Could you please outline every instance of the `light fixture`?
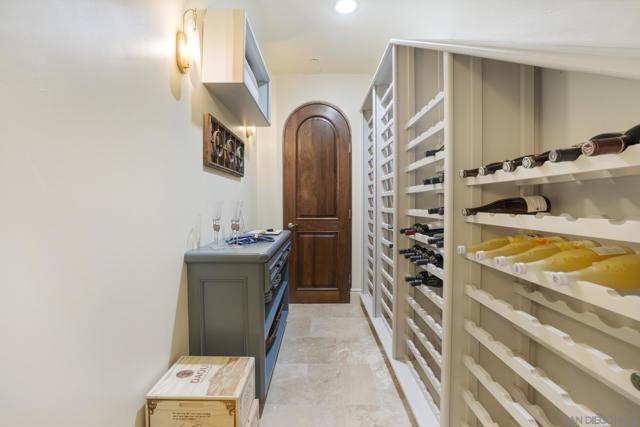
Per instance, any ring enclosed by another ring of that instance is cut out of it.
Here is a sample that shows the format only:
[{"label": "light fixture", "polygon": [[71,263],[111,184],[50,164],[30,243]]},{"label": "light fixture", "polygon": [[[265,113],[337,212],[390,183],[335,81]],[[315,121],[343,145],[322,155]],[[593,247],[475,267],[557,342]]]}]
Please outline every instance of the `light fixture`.
[{"label": "light fixture", "polygon": [[335,10],[339,13],[344,14],[349,14],[353,12],[358,8],[358,3],[354,0],[338,0],[335,6]]},{"label": "light fixture", "polygon": [[[188,9],[183,13],[182,26],[182,31],[178,32],[176,36],[176,59],[177,65],[181,73],[185,74],[191,66],[192,53],[189,45],[192,44],[192,39],[195,35],[197,31],[196,23],[197,17],[197,13],[196,9]],[[192,13],[192,17],[189,28],[186,30],[186,21],[188,13]]]},{"label": "light fixture", "polygon": [[247,138],[250,138],[254,136],[255,134],[256,128],[254,127],[248,126],[246,127],[245,128],[245,134]]}]

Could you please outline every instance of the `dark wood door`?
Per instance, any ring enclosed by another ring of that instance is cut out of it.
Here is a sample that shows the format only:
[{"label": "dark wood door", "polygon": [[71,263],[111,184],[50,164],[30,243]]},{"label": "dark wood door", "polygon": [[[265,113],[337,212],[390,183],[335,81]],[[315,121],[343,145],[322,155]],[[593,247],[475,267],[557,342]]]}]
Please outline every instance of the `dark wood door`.
[{"label": "dark wood door", "polygon": [[291,302],[308,303],[349,302],[351,269],[351,163],[350,154],[351,134],[347,120],[339,111],[330,105],[315,103],[302,106],[289,117],[284,130],[284,225],[291,230],[293,246],[290,265],[289,297]]}]

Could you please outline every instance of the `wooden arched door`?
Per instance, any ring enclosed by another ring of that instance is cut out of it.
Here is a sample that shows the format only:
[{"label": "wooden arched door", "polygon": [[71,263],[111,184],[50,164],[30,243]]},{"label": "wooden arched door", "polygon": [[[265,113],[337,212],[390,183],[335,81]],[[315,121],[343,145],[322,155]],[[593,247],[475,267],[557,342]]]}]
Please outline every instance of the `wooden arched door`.
[{"label": "wooden arched door", "polygon": [[290,262],[289,296],[292,303],[349,302],[351,275],[351,134],[347,119],[333,106],[321,103],[305,104],[293,112],[286,122],[284,130],[284,189],[283,200],[284,224],[292,233],[293,250]]}]

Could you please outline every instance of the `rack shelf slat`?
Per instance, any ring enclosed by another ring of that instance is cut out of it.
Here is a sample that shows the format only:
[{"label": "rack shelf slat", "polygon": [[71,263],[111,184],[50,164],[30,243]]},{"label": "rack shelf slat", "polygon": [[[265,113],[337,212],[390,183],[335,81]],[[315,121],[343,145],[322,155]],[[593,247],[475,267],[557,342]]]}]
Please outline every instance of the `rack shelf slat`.
[{"label": "rack shelf slat", "polygon": [[427,286],[421,285],[414,288],[424,295],[440,309],[444,309],[444,299]]},{"label": "rack shelf slat", "polygon": [[389,291],[385,286],[381,286],[380,290],[381,289],[383,293],[392,304],[393,301],[393,297],[391,293]]},{"label": "rack shelf slat", "polygon": [[406,125],[406,129],[410,129],[412,127],[422,118],[432,110],[438,106],[444,100],[445,96],[444,92],[441,91],[413,116],[410,118]]},{"label": "rack shelf slat", "polygon": [[393,319],[393,314],[390,308],[389,308],[384,300],[385,299],[380,299],[381,305],[381,306],[387,315],[391,319]]},{"label": "rack shelf slat", "polygon": [[438,406],[435,402],[433,398],[427,389],[422,379],[418,373],[415,367],[414,362],[410,361],[407,363],[411,373],[418,384],[426,400],[429,405],[431,410],[435,416],[435,417],[439,422],[440,416],[440,411]]},{"label": "rack shelf slat", "polygon": [[483,367],[476,363],[474,359],[467,355],[463,359],[465,366],[484,387],[500,404],[504,408],[507,413],[517,421],[519,426],[528,427],[526,426],[539,427],[536,419],[524,408],[518,403],[514,401],[512,397],[502,385],[495,381],[492,377]]},{"label": "rack shelf slat", "polygon": [[383,253],[380,256],[382,260],[386,263],[391,267],[395,266],[394,265],[394,263],[392,259],[387,256]]},{"label": "rack shelf slat", "polygon": [[379,163],[381,164],[379,165],[384,166],[393,161],[394,157],[393,154],[388,156]]},{"label": "rack shelf slat", "polygon": [[467,320],[465,323],[465,330],[473,337],[498,358],[535,389],[551,403],[568,417],[578,420],[586,420],[578,425],[585,426],[591,425],[588,420],[599,416],[584,405],[576,403],[565,390],[546,376],[542,370],[533,366],[521,357],[514,355],[512,351],[501,342],[496,340],[487,332],[483,329],[477,326],[474,322]]},{"label": "rack shelf slat", "polygon": [[380,101],[383,104],[385,104],[390,98],[393,92],[393,86],[391,83],[384,93]]},{"label": "rack shelf slat", "polygon": [[552,216],[547,214],[525,215],[479,213],[465,218],[468,223],[496,226],[501,227],[523,229],[560,234],[566,234],[591,238],[621,241],[635,243],[640,243],[640,219],[630,219],[619,221],[602,218],[574,218],[569,215]]},{"label": "rack shelf slat", "polygon": [[443,215],[436,214],[432,214],[428,213],[428,210],[424,209],[407,209],[404,213],[408,216],[418,217],[426,219],[429,219],[439,221],[445,220]]},{"label": "rack shelf slat", "polygon": [[413,319],[407,317],[407,323],[409,327],[422,345],[437,365],[438,367],[442,368],[442,356],[434,346],[429,340],[427,336],[423,333]]},{"label": "rack shelf slat", "polygon": [[554,163],[546,161],[542,166],[530,169],[519,167],[513,172],[506,172],[499,170],[494,174],[490,175],[465,178],[464,183],[471,186],[510,182],[519,185],[526,185],[580,181],[620,177],[640,174],[640,145],[633,145],[620,154],[610,154],[593,157],[580,156],[576,161]]},{"label": "rack shelf slat", "polygon": [[580,322],[591,327],[640,348],[640,331],[625,325],[617,326],[613,326],[604,320],[595,313],[588,311],[578,312],[563,300],[554,300],[541,292],[536,290],[529,290],[522,284],[518,283],[514,283],[515,291],[526,298],[538,304],[555,311],[565,316]]},{"label": "rack shelf slat", "polygon": [[392,128],[395,121],[392,119],[384,125],[381,130],[381,134],[384,134],[391,131]]},{"label": "rack shelf slat", "polygon": [[510,386],[509,391],[514,400],[527,410],[536,420],[540,426],[549,427],[558,427],[553,424],[548,418],[542,409],[542,408],[529,402],[523,392],[515,386]]},{"label": "rack shelf slat", "polygon": [[381,274],[385,280],[387,280],[388,283],[393,284],[394,284],[394,281],[392,277],[383,269],[380,270]]},{"label": "rack shelf slat", "polygon": [[491,259],[479,261],[475,260],[472,256],[466,254],[466,258],[471,261],[503,272],[519,279],[525,280],[556,292],[610,311],[619,315],[625,316],[633,320],[640,321],[640,296],[634,295],[623,295],[612,289],[592,283],[584,281],[573,282],[565,286],[556,285],[551,279],[549,272],[543,272],[539,274],[532,272],[522,275],[513,275],[509,267],[499,267],[495,265]]},{"label": "rack shelf slat", "polygon": [[484,427],[501,427],[496,423],[495,423],[488,412],[480,402],[475,399],[472,394],[469,390],[464,390],[462,394],[463,394],[463,399],[476,418],[480,423]]},{"label": "rack shelf slat", "polygon": [[440,162],[446,157],[445,151],[440,151],[433,156],[425,157],[408,165],[405,169],[405,172],[412,172],[424,167]]},{"label": "rack shelf slat", "polygon": [[443,184],[428,184],[426,185],[418,185],[407,187],[405,191],[406,194],[416,194],[420,193],[439,192],[444,192],[444,188]]},{"label": "rack shelf slat", "polygon": [[438,338],[442,339],[443,335],[443,331],[442,326],[438,324],[438,322],[423,309],[417,301],[411,297],[407,297],[408,304],[415,312],[431,330],[435,333]]},{"label": "rack shelf slat", "polygon": [[436,392],[439,398],[441,395],[441,383],[437,378],[435,374],[419,351],[411,339],[407,339],[406,342],[408,348],[420,367],[425,376],[429,381],[430,384]]},{"label": "rack shelf slat", "polygon": [[436,266],[432,264],[428,264],[425,266],[421,266],[421,269],[430,273],[434,275],[442,280],[445,280],[445,274],[443,269]]},{"label": "rack shelf slat", "polygon": [[640,403],[640,391],[634,387],[630,380],[631,376],[635,371],[630,369],[625,369],[617,364],[615,360],[608,355],[588,345],[576,342],[567,334],[553,326],[541,324],[537,318],[523,311],[516,310],[509,304],[480,289],[470,285],[465,285],[465,294],[477,302],[488,308],[514,324],[539,343],[616,391],[636,403]]},{"label": "rack shelf slat", "polygon": [[421,143],[434,136],[440,132],[444,130],[445,124],[444,126],[444,121],[441,121],[436,124],[409,142],[406,147],[406,151],[413,149]]}]

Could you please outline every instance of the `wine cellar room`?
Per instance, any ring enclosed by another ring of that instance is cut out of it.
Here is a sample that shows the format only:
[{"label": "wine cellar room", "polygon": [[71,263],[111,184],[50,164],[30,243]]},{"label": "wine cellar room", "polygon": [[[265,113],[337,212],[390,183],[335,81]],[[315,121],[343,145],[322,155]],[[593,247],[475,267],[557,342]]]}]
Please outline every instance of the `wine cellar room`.
[{"label": "wine cellar room", "polygon": [[3,375],[0,384],[0,426],[204,427],[640,427],[640,36],[636,31],[639,1],[413,0],[214,0],[104,0],[100,2],[27,0],[0,4],[0,107],[3,135],[0,144],[0,285],[0,322]]}]

